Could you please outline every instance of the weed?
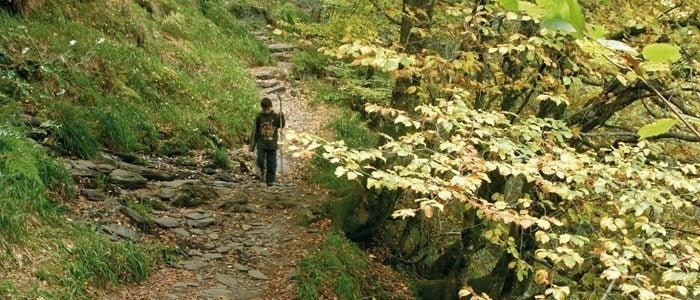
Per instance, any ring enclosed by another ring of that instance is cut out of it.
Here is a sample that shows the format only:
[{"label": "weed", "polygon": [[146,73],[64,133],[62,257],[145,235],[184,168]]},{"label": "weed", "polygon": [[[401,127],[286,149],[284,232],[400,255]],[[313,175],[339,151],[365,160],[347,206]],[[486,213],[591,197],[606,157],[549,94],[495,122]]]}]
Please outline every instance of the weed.
[{"label": "weed", "polygon": [[[106,287],[111,284],[137,282],[146,278],[150,272],[151,263],[147,253],[139,245],[128,242],[120,243],[110,242],[86,226],[74,226],[71,236],[75,239],[75,243],[70,247],[64,246],[61,252],[62,258],[57,267],[65,271],[63,276],[52,278],[60,283],[68,295],[76,296],[84,293],[87,286]],[[54,271],[49,273],[56,274]]]},{"label": "weed", "polygon": [[[328,297],[336,297],[340,299],[359,299],[372,296],[376,290],[376,281],[369,276],[369,264],[362,251],[350,242],[338,232],[331,232],[326,236],[326,240],[322,247],[300,262],[298,266],[300,275],[297,280],[298,299],[318,299]],[[335,295],[321,294],[331,289]]]},{"label": "weed", "polygon": [[300,78],[306,75],[310,75],[314,76],[318,78],[324,76],[325,68],[327,64],[327,58],[322,54],[314,52],[301,51],[296,54],[291,58],[292,68],[293,73],[296,78]]},{"label": "weed", "polygon": [[56,135],[56,141],[58,149],[67,154],[75,155],[81,158],[90,158],[94,156],[98,153],[100,146],[95,131],[87,125],[85,118],[87,112],[77,107],[69,105],[57,105],[55,110],[61,120]]},{"label": "weed", "polygon": [[225,149],[217,147],[211,151],[211,156],[213,164],[215,167],[223,169],[229,169],[230,163],[228,155]]}]

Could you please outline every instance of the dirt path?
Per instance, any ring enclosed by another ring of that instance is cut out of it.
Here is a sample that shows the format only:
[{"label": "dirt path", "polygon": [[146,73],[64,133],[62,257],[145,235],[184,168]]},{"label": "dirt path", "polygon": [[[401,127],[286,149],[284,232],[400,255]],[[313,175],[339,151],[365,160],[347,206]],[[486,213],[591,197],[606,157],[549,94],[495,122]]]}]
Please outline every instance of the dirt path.
[{"label": "dirt path", "polygon": [[[296,294],[293,279],[296,275],[296,264],[322,241],[327,224],[320,222],[310,226],[302,225],[302,221],[315,218],[309,206],[323,199],[327,193],[317,187],[307,184],[307,163],[294,158],[284,150],[284,145],[281,150],[279,186],[265,187],[252,176],[208,169],[194,162],[187,163],[157,159],[150,160],[146,167],[137,167],[113,158],[108,163],[76,161],[67,161],[75,173],[97,170],[100,165],[111,165],[149,178],[145,186],[119,191],[117,200],[104,199],[83,191],[84,205],[78,211],[83,218],[110,211],[123,212],[102,220],[106,232],[116,239],[123,239],[128,236],[141,242],[158,242],[179,245],[186,256],[170,265],[155,270],[147,281],[134,285],[128,285],[99,298],[115,299],[296,299]],[[269,43],[269,49],[282,61],[275,66],[250,69],[264,93],[281,99],[289,130],[318,133],[335,114],[331,109],[312,105],[299,86],[289,79],[291,64],[283,61],[295,49],[289,45]],[[148,234],[137,229],[139,214],[120,205],[119,199],[145,199],[150,197],[166,203],[144,224],[155,224]],[[253,156],[242,148],[231,152],[232,159],[241,161],[241,169],[253,168]],[[181,199],[204,197],[201,204],[191,207],[179,207],[172,205]],[[172,179],[166,174],[185,174]],[[214,198],[205,196],[214,190]],[[268,41],[261,33],[258,38]],[[165,173],[154,177],[153,172]]]}]

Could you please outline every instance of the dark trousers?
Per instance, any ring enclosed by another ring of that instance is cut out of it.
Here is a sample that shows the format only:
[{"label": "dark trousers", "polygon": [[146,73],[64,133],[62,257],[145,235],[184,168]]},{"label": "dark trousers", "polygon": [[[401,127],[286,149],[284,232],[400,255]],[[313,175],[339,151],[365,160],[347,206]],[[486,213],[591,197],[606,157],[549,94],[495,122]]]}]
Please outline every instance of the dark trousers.
[{"label": "dark trousers", "polygon": [[276,178],[276,169],[277,165],[276,161],[277,159],[276,155],[277,149],[266,149],[259,145],[257,147],[257,164],[261,172],[261,179],[264,179],[267,184],[271,185],[275,182]]}]

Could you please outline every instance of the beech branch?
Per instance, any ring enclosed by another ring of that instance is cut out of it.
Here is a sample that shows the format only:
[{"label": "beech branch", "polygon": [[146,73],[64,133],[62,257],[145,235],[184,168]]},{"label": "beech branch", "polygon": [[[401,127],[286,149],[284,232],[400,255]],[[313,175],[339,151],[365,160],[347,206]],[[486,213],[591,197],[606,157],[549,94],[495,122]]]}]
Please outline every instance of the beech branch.
[{"label": "beech branch", "polygon": [[[588,137],[617,137],[629,140],[630,141],[635,141],[639,139],[639,135],[633,132],[623,131],[619,131],[617,132],[596,132],[580,133],[581,136]],[[668,132],[663,134],[647,138],[650,140],[667,139],[671,138],[690,142],[700,142],[700,136],[679,132]]]},{"label": "beech branch", "polygon": [[383,15],[392,23],[396,25],[401,25],[401,22],[387,13],[382,7],[380,7],[376,0],[370,0],[371,4]]}]

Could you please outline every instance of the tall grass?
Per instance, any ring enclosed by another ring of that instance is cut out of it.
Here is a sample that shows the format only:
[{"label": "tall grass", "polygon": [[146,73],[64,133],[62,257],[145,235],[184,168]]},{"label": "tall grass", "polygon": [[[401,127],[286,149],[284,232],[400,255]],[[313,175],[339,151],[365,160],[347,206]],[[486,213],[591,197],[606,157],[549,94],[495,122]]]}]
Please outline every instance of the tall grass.
[{"label": "tall grass", "polygon": [[250,121],[256,112],[257,86],[245,68],[272,62],[267,48],[250,34],[242,22],[234,18],[227,1],[216,0],[200,1],[153,0],[143,7],[135,1],[110,1],[46,0],[43,7],[22,18],[0,12],[0,27],[8,29],[2,33],[7,46],[0,51],[0,59],[20,67],[22,72],[0,68],[0,72],[7,71],[0,81],[0,90],[6,99],[29,102],[40,116],[61,125],[57,138],[58,149],[68,154],[89,158],[101,149],[117,151],[159,152],[163,154],[180,154],[192,149],[208,147],[208,139],[219,139],[226,148],[241,142],[246,135]]},{"label": "tall grass", "polygon": [[341,233],[333,231],[328,234],[324,243],[320,248],[301,261],[298,265],[300,275],[298,277],[296,282],[299,299],[323,299],[327,298],[348,299],[392,299],[391,291],[382,286],[381,280],[377,277],[382,275],[374,271],[364,252],[347,239]]}]

